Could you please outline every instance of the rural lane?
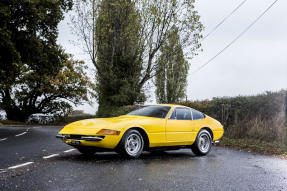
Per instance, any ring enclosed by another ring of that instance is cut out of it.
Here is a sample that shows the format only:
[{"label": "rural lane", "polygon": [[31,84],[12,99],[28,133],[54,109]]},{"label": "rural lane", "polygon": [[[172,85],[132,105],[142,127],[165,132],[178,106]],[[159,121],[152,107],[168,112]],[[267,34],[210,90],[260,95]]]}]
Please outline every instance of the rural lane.
[{"label": "rural lane", "polygon": [[195,157],[189,149],[174,151],[170,151],[159,154],[153,154],[146,152],[138,159],[132,160],[126,159],[114,153],[100,153],[90,157],[83,156],[78,151],[56,139],[55,136],[61,127],[42,127],[38,126],[24,127],[19,126],[15,127],[0,127],[0,191],[13,190],[70,190],[177,190],[268,190],[272,191],[287,190],[287,160],[240,151],[218,147],[213,147],[213,149],[207,156],[201,157]]}]

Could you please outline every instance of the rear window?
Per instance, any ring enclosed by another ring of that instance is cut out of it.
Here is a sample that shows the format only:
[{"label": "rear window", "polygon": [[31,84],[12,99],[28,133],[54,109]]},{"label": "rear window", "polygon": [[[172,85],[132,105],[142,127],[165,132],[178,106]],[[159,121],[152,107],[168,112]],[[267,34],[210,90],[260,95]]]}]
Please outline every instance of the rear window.
[{"label": "rear window", "polygon": [[150,106],[144,106],[127,114],[128,115],[132,115],[143,116],[150,117],[161,118],[165,118],[171,108],[170,106],[165,106],[154,105]]},{"label": "rear window", "polygon": [[192,109],[193,120],[197,120],[205,118],[205,115],[202,113],[196,110]]}]

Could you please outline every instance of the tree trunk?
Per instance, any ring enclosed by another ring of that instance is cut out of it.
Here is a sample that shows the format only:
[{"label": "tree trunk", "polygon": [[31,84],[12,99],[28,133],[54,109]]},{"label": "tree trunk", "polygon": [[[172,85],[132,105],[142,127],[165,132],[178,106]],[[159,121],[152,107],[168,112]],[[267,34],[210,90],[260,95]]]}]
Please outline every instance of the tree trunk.
[{"label": "tree trunk", "polygon": [[12,109],[7,109],[5,110],[7,119],[9,120],[22,122],[26,122],[28,118],[32,115],[32,113],[24,111],[22,111],[18,108],[14,108]]}]

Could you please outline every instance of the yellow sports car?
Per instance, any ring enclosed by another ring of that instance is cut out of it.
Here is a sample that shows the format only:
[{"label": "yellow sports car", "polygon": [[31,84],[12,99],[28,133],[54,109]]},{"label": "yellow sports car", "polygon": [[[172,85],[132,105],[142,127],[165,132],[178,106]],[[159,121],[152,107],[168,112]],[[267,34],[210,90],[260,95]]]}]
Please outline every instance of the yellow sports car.
[{"label": "yellow sports car", "polygon": [[191,108],[179,105],[162,104],[158,105],[150,105],[141,107],[125,115],[111,118],[107,118],[89,119],[76,122],[67,125],[58,133],[57,138],[61,138],[65,143],[74,147],[84,154],[93,154],[97,152],[114,150],[123,155],[133,158],[139,157],[144,150],[149,151],[153,151],[184,148],[191,148],[196,155],[206,155],[210,150],[213,142],[217,142],[223,135],[224,131],[223,126],[216,120],[198,111]]}]

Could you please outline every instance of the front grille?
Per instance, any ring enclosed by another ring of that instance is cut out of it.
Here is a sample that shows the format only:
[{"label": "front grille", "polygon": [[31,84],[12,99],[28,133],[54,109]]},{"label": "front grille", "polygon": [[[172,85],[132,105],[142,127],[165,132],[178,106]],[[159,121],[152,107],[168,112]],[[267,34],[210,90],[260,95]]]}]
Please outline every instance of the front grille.
[{"label": "front grille", "polygon": [[66,137],[70,139],[81,139],[81,136],[83,135],[67,135]]},{"label": "front grille", "polygon": [[[88,136],[86,135],[63,135],[68,139],[76,139],[81,140],[81,137],[84,136]],[[99,137],[103,138],[106,136],[96,136]],[[92,137],[94,136],[89,136]]]}]

